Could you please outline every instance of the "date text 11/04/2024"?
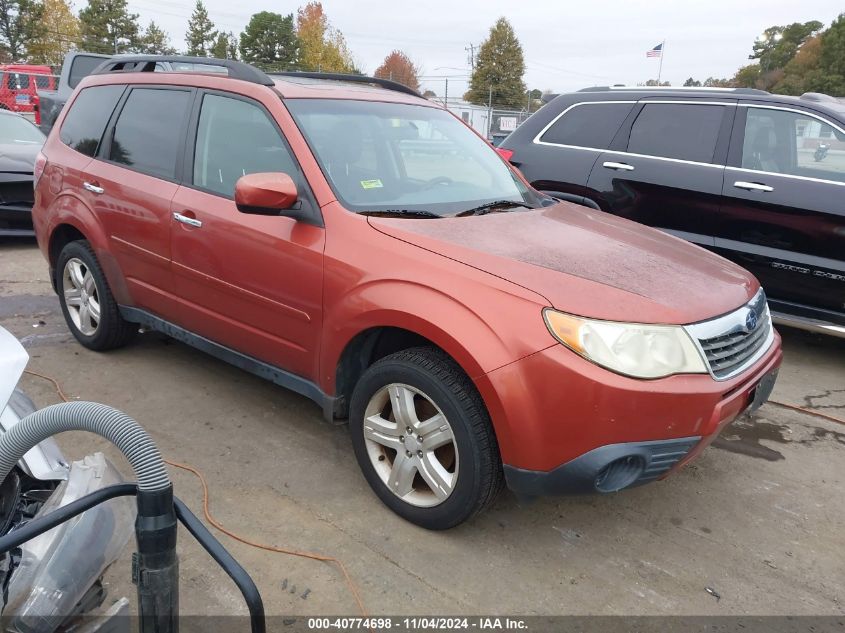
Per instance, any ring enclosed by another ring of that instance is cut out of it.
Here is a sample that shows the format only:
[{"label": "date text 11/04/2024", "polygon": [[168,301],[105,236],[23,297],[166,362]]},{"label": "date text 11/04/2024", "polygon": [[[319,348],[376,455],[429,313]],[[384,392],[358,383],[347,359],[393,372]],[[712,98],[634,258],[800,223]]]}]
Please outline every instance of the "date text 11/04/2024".
[{"label": "date text 11/04/2024", "polygon": [[507,617],[398,617],[352,618],[348,617],[338,618],[309,618],[307,624],[308,630],[339,630],[343,631],[362,630],[388,630],[393,629],[409,631],[421,630],[526,630],[528,626],[524,619]]}]

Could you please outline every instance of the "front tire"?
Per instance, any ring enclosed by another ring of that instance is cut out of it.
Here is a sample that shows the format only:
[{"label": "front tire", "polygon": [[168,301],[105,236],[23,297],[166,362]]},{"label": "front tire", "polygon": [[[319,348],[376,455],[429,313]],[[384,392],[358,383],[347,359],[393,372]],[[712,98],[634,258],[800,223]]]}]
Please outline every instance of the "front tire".
[{"label": "front tire", "polygon": [[94,252],[89,243],[83,240],[68,243],[59,254],[56,269],[56,283],[63,314],[70,330],[79,343],[90,350],[103,351],[123,346],[130,340],[136,328],[121,317],[118,306],[113,296]]},{"label": "front tire", "polygon": [[424,528],[438,530],[454,527],[485,509],[503,486],[504,480],[497,442],[485,407],[473,384],[454,361],[441,351],[430,348],[412,348],[380,359],[365,371],[355,388],[350,407],[350,430],[356,458],[370,486],[383,502],[398,515]]}]

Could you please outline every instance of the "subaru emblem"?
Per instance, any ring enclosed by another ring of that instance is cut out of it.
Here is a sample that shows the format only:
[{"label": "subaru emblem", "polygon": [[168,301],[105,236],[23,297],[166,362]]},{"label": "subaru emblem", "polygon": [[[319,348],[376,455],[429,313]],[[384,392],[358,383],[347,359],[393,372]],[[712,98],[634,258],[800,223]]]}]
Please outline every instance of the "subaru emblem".
[{"label": "subaru emblem", "polygon": [[758,322],[758,318],[757,313],[752,310],[747,314],[745,323],[747,331],[753,331],[757,326]]}]

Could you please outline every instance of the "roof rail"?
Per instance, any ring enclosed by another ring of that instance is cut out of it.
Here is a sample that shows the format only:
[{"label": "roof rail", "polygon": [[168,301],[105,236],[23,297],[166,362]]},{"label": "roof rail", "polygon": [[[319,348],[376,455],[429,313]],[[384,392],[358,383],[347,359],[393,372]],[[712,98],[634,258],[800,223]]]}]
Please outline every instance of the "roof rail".
[{"label": "roof rail", "polygon": [[831,102],[838,103],[841,101],[835,97],[823,93],[811,92],[805,92],[799,98],[810,101],[819,102]]},{"label": "roof rail", "polygon": [[251,65],[238,61],[226,59],[172,55],[121,55],[107,60],[95,69],[92,74],[107,74],[115,72],[154,72],[157,63],[179,63],[222,67],[227,69],[228,77],[267,86],[273,86],[274,82],[268,75]]},{"label": "roof rail", "polygon": [[284,72],[273,72],[267,73],[272,76],[296,77],[310,79],[319,79],[335,81],[341,81],[366,84],[374,84],[386,89],[395,91],[422,98],[418,92],[403,84],[387,79],[355,74],[294,71],[286,71]]},{"label": "roof rail", "polygon": [[767,91],[751,88],[714,87],[696,86],[629,86],[615,85],[613,86],[595,86],[581,89],[577,92],[623,91],[640,91],[644,92],[657,91],[709,91],[730,92],[738,94],[754,94],[758,95],[771,94]]}]

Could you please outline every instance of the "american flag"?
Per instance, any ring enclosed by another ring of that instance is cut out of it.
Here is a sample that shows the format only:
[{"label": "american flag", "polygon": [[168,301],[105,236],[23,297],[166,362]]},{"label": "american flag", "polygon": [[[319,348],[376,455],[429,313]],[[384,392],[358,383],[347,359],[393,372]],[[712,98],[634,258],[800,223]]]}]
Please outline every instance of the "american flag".
[{"label": "american flag", "polygon": [[646,55],[648,58],[657,57],[661,57],[662,55],[663,43],[657,45],[652,49],[647,51]]}]

